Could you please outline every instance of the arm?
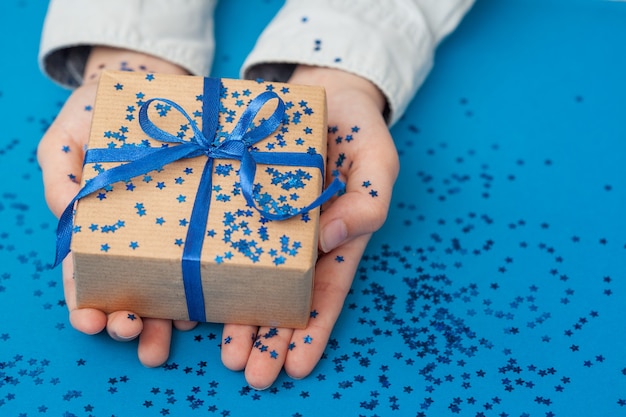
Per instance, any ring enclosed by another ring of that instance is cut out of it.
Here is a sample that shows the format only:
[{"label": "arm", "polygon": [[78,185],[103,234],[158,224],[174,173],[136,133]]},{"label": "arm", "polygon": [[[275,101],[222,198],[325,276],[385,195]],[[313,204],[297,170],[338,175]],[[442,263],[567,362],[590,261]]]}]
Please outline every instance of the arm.
[{"label": "arm", "polygon": [[[42,171],[47,204],[56,215],[60,214],[78,191],[83,158],[91,121],[91,107],[94,101],[99,73],[104,69],[140,70],[183,74],[208,72],[213,53],[212,26],[212,12],[215,1],[194,0],[160,1],[120,0],[84,2],[73,0],[52,0],[44,27],[40,53],[41,67],[54,81],[66,86],[75,88],[51,126],[40,141],[37,154]],[[105,329],[115,340],[126,341],[139,337],[138,354],[140,361],[147,366],[158,366],[168,358],[172,325],[170,320],[142,319],[130,312],[117,312],[107,315],[96,309],[76,309],[72,262],[71,255],[63,262],[63,277],[64,289],[71,325],[85,334],[95,334]],[[187,330],[194,323],[176,322],[176,327]]]},{"label": "arm", "polygon": [[435,48],[458,24],[474,0],[395,0],[391,1],[363,0],[322,0],[311,2],[300,0],[289,0],[261,36],[242,67],[242,75],[247,78],[263,78],[286,82],[297,64],[339,69],[362,77],[377,86],[387,101],[386,118],[392,125],[401,115],[432,67]]},{"label": "arm", "polygon": [[51,0],[44,24],[39,53],[39,66],[54,81],[66,87],[76,87],[82,84],[88,57],[93,46],[105,46],[130,50],[153,56],[182,67],[191,74],[208,75],[214,52],[213,27],[213,12],[217,0],[109,0],[105,1]]},{"label": "arm", "polygon": [[430,70],[436,46],[457,24],[471,4],[471,0],[399,0],[382,2],[378,0],[321,0],[317,1],[289,0],[259,39],[256,46],[245,62],[242,72],[244,77],[324,86],[327,93],[329,134],[327,172],[339,174],[346,182],[346,192],[325,208],[320,219],[320,248],[322,252],[317,264],[311,320],[305,330],[278,329],[278,337],[272,339],[270,348],[279,353],[277,359],[269,359],[253,345],[249,334],[263,335],[269,330],[229,325],[224,326],[224,338],[230,341],[222,346],[222,361],[231,369],[244,369],[250,386],[260,389],[270,386],[283,367],[291,377],[302,378],[312,371],[323,353],[371,234],[382,226],[387,216],[392,190],[399,168],[398,156],[387,125],[399,118]]}]

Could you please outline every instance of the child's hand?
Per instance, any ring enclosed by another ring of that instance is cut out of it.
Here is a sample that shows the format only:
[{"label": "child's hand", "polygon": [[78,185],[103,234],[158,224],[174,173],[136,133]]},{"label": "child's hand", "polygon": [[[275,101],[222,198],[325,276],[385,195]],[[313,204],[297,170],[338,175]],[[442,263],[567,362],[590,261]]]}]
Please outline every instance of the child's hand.
[{"label": "child's hand", "polygon": [[[70,95],[64,106],[40,142],[37,154],[40,165],[42,169],[46,200],[52,212],[58,217],[79,190],[84,152],[88,139],[92,114],[91,109],[95,99],[98,74],[103,68],[114,69],[145,69],[157,72],[186,73],[182,68],[150,56],[134,52],[110,48],[94,48],[89,58],[85,72],[87,81]],[[143,319],[131,312],[123,311],[106,314],[99,310],[88,308],[80,309],[76,307],[71,253],[63,263],[63,280],[65,296],[72,326],[83,333],[94,334],[106,329],[113,339],[124,341],[132,340],[141,334],[139,342],[138,353],[140,361],[147,366],[157,366],[165,362],[169,354],[172,324],[171,320]],[[195,324],[190,322],[174,322],[175,326],[181,329],[191,329]]]},{"label": "child's hand", "polygon": [[373,84],[357,76],[338,70],[314,67],[299,67],[291,78],[290,83],[323,85],[326,89],[328,104],[328,183],[337,172],[346,182],[346,192],[324,208],[320,221],[320,249],[323,253],[317,263],[311,316],[307,329],[299,330],[282,328],[276,329],[237,325],[225,325],[222,342],[222,362],[232,370],[245,370],[246,379],[251,386],[260,389],[267,388],[274,382],[282,368],[293,378],[303,378],[311,372],[321,357],[342,307],[360,260],[371,234],[382,226],[386,218],[393,186],[400,168],[397,153],[382,113],[385,103],[383,95]]},{"label": "child's hand", "polygon": [[[272,384],[283,366],[291,377],[301,378],[309,374],[320,359],[349,289],[357,267],[371,234],[383,224],[387,214],[392,188],[398,172],[398,158],[393,142],[381,113],[385,103],[382,95],[373,85],[359,77],[336,70],[300,66],[290,81],[294,83],[324,85],[327,90],[329,110],[328,183],[336,173],[347,182],[346,193],[328,205],[321,217],[320,250],[325,253],[318,260],[311,318],[306,330],[257,328],[252,326],[225,325],[222,346],[222,360],[227,367],[235,370],[246,369],[246,378],[252,387],[265,388]],[[84,85],[74,91],[41,141],[38,150],[38,158],[42,169],[47,203],[55,215],[59,216],[78,191],[85,145],[88,139],[92,107],[96,91],[96,77],[89,77]],[[77,309],[71,255],[63,263],[64,290],[72,326],[85,334],[95,334],[106,328],[112,338],[122,341],[132,340],[139,336],[138,357],[145,366],[158,366],[165,362],[169,354],[172,326],[172,320],[141,318],[128,310],[107,314],[95,309]],[[106,68],[146,68],[155,72],[186,73],[182,68],[149,56],[107,48],[94,48],[87,66],[86,74],[97,74],[103,63]],[[174,326],[182,330],[190,330],[196,323],[175,321]]]}]

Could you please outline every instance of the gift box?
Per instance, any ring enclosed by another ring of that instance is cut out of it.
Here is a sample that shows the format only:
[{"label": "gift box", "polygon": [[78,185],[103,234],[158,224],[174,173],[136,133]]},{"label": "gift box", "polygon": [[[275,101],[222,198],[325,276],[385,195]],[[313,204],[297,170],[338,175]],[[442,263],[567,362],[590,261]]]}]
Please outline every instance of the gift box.
[{"label": "gift box", "polygon": [[[265,82],[130,72],[104,72],[100,80],[82,178],[82,188],[75,200],[74,215],[63,216],[59,228],[59,248],[71,241],[78,307],[93,307],[107,312],[129,310],[145,317],[150,317],[300,328],[306,326],[310,313],[315,264],[317,256],[319,205],[337,190],[336,182],[323,193],[327,130],[324,89],[317,87]],[[63,249],[58,249],[57,259],[64,256]]]}]

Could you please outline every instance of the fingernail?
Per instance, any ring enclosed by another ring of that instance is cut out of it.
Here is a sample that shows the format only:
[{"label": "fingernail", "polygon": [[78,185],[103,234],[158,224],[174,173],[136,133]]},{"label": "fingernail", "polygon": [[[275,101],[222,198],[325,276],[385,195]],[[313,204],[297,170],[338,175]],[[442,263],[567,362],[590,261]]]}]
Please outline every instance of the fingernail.
[{"label": "fingernail", "polygon": [[249,385],[251,388],[257,391],[263,391],[271,387],[272,386],[271,382],[270,384],[264,387],[256,387],[250,384]]},{"label": "fingernail", "polygon": [[347,238],[348,234],[347,228],[344,222],[340,219],[335,219],[328,224],[321,230],[320,235],[320,246],[322,251],[326,253],[330,252],[332,250],[338,246]]},{"label": "fingernail", "polygon": [[128,336],[122,336],[113,331],[109,331],[109,335],[115,340],[123,342],[130,341],[131,341],[135,339],[140,335],[141,331],[135,334]]}]

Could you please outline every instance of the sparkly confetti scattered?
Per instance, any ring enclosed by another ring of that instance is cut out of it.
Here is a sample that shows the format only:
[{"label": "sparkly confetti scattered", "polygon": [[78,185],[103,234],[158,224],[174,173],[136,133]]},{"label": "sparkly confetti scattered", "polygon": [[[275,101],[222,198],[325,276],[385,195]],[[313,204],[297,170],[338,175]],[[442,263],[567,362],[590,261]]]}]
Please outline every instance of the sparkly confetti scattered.
[{"label": "sparkly confetti scattered", "polygon": [[[249,415],[280,403],[285,415],[302,417],[349,409],[361,415],[542,417],[576,415],[622,415],[626,409],[626,396],[617,388],[626,385],[626,364],[621,347],[626,337],[621,322],[625,286],[620,274],[626,241],[619,231],[624,230],[622,160],[623,122],[609,115],[601,103],[617,103],[626,92],[620,80],[626,67],[624,59],[596,46],[624,37],[621,20],[611,18],[618,4],[569,5],[520,23],[524,2],[515,1],[495,8],[509,19],[491,19],[490,7],[476,7],[460,30],[507,37],[506,49],[519,51],[523,41],[545,64],[539,73],[512,55],[504,62],[497,44],[478,43],[477,37],[452,35],[426,87],[392,131],[403,164],[386,226],[375,234],[359,267],[338,326],[312,375],[296,381],[282,373],[271,388],[258,392],[247,385],[242,374],[222,368],[219,345],[233,343],[217,324],[203,324],[188,332],[175,332],[171,357],[162,368],[146,369],[136,359],[136,344],[119,344],[102,335],[87,337],[76,332],[68,322],[60,271],[48,269],[56,221],[45,206],[33,142],[51,123],[67,93],[45,88],[36,106],[15,99],[24,94],[24,83],[0,82],[0,110],[20,128],[7,124],[0,154],[5,181],[0,186],[0,257],[0,303],[8,318],[0,328],[0,415],[119,416],[187,415],[192,410],[222,417]],[[299,249],[294,236],[271,237],[263,222],[250,222],[245,209],[222,218],[230,232],[207,230],[207,239],[229,239],[231,251],[218,254],[226,264],[229,256],[267,256],[286,266]],[[192,168],[141,177],[102,191],[100,203],[107,204],[117,192],[133,193],[132,217],[158,227],[184,228],[186,214],[152,209],[136,191],[141,184],[184,195],[182,184],[196,180]],[[366,122],[331,123],[329,165],[343,171],[353,161],[352,149],[368,140]],[[257,197],[269,206],[288,210],[303,203],[293,197],[308,180],[294,168],[265,172],[277,184],[257,190]],[[313,332],[300,332],[283,351],[273,344],[285,333],[271,328],[253,338],[254,347],[269,364],[322,343]],[[22,25],[20,44],[37,48],[43,5],[21,1],[7,5],[7,22]],[[116,250],[112,240],[126,230],[129,218],[117,214],[112,221],[96,221],[73,230],[104,238],[93,251]],[[120,148],[132,142],[129,129],[147,95],[136,90],[122,111],[128,126],[112,126],[104,134],[111,147]],[[306,115],[310,104],[292,100],[288,129],[297,129],[301,140],[291,143],[306,152]],[[326,36],[316,33],[304,45],[329,61],[341,62]],[[218,49],[215,72],[237,74],[240,54],[224,60]],[[363,193],[382,193],[376,177],[354,184]],[[581,41],[580,23],[596,17],[603,21]],[[219,6],[222,19],[246,9],[236,2]],[[25,64],[17,76],[44,82],[34,66]],[[279,4],[267,1],[253,13],[271,18]],[[116,244],[140,252],[146,243],[125,237]],[[67,160],[80,149],[60,142],[55,150]],[[296,16],[299,25],[314,27],[316,15]],[[576,57],[566,49],[553,47],[566,40],[576,42]],[[310,320],[324,321],[326,310],[318,307],[310,312]],[[560,30],[532,35],[537,24],[550,25]],[[235,168],[219,167],[220,178],[235,178]],[[285,135],[271,138],[273,149],[283,149]],[[234,197],[239,188],[235,185],[214,193]],[[508,79],[501,74],[517,74],[520,68],[533,77]],[[181,123],[177,134],[188,139],[191,128]],[[512,28],[526,34],[523,40],[506,36]],[[28,56],[7,50],[16,65]],[[66,180],[76,182],[78,171],[67,167]],[[240,90],[238,98],[242,109],[251,94]],[[602,67],[603,78],[588,81]],[[121,70],[138,70],[122,62]],[[329,258],[335,266],[341,255]],[[174,112],[163,107],[166,118]],[[83,103],[79,110],[93,111]],[[120,94],[129,88],[119,84]]]}]

